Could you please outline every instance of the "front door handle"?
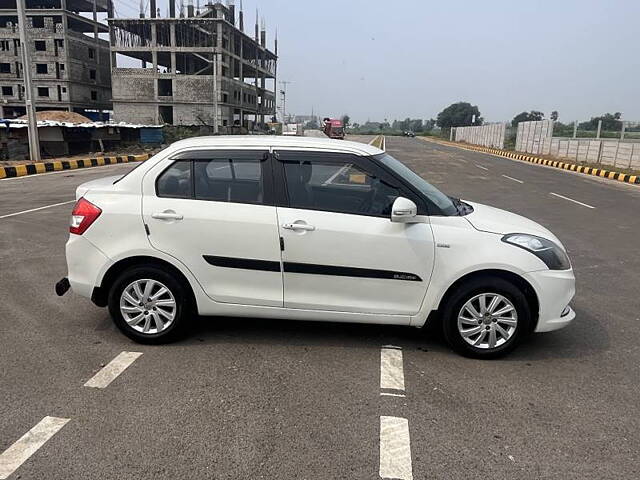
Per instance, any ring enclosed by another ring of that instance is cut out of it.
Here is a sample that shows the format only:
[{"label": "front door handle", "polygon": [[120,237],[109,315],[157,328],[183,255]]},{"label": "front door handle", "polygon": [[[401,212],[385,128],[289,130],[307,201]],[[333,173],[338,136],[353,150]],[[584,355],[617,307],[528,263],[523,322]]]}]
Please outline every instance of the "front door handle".
[{"label": "front door handle", "polygon": [[282,225],[283,230],[284,229],[290,230],[294,230],[314,231],[316,226],[300,223],[286,223]]},{"label": "front door handle", "polygon": [[172,210],[166,210],[162,212],[157,212],[152,214],[151,217],[155,219],[164,220],[182,220],[184,215],[180,214],[179,214]]}]

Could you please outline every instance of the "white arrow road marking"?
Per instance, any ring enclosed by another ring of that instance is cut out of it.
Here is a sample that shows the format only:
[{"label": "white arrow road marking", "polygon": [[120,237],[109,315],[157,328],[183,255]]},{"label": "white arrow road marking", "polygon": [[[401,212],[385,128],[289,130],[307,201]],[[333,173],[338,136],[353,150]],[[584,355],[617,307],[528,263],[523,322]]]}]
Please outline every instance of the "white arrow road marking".
[{"label": "white arrow road marking", "polygon": [[30,430],[0,455],[0,480],[6,479],[62,428],[69,420],[69,419],[46,416]]},{"label": "white arrow road marking", "polygon": [[404,393],[405,387],[404,383],[403,362],[403,357],[402,350],[398,347],[388,346],[384,346],[381,350],[380,377],[380,389],[390,389],[400,391],[397,393]]},{"label": "white arrow road marking", "polygon": [[388,416],[380,416],[380,461],[379,474],[382,479],[413,480],[412,469],[410,442],[408,420],[404,418]]},{"label": "white arrow road marking", "polygon": [[143,354],[139,352],[122,352],[117,356],[113,360],[94,375],[91,379],[86,382],[84,386],[98,388],[105,388],[116,378],[139,357]]}]

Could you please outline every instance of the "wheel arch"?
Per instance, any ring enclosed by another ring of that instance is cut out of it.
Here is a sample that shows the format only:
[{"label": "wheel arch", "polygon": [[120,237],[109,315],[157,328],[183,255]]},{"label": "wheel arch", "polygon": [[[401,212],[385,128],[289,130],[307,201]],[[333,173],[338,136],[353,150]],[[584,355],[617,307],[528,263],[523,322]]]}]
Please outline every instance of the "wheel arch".
[{"label": "wheel arch", "polygon": [[190,298],[191,305],[197,309],[197,303],[193,287],[188,279],[179,268],[167,261],[157,257],[141,255],[122,259],[110,266],[103,276],[100,286],[94,287],[91,298],[92,302],[99,307],[107,307],[109,291],[111,287],[120,274],[131,268],[141,266],[153,266],[168,271],[180,281],[186,288]]},{"label": "wheel arch", "polygon": [[539,301],[537,293],[531,284],[523,277],[511,271],[499,269],[485,269],[467,273],[456,280],[449,286],[438,302],[437,308],[429,314],[426,324],[433,324],[433,322],[441,320],[443,308],[458,288],[464,284],[473,280],[484,277],[493,277],[500,278],[513,284],[522,291],[528,303],[531,314],[531,332],[535,329],[537,325],[539,316]]}]

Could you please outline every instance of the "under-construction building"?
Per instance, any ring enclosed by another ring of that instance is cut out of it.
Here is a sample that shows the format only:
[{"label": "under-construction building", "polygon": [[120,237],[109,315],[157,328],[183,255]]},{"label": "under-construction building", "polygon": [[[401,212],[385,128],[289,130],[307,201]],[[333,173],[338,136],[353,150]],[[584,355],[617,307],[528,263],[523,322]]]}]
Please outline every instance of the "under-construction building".
[{"label": "under-construction building", "polygon": [[[100,117],[102,111],[111,109],[111,74],[109,66],[109,42],[99,36],[107,36],[109,26],[99,21],[99,17],[113,16],[109,0],[26,0],[28,52],[32,77],[34,100],[38,110],[59,110],[74,111],[96,119]],[[0,0],[0,118],[12,118],[25,114],[24,74],[18,27],[18,17],[16,0]]]},{"label": "under-construction building", "polygon": [[108,19],[111,42],[114,120],[141,123],[164,123],[176,125],[241,126],[250,128],[255,124],[263,124],[275,114],[275,94],[277,55],[277,37],[274,52],[268,50],[264,20],[259,27],[257,15],[253,37],[244,33],[244,14],[241,6],[237,13],[235,4],[230,0],[226,4],[211,1],[201,7],[199,2],[170,0],[166,17],[162,17],[155,0],[149,0],[150,14],[141,11],[140,18],[112,18]]}]

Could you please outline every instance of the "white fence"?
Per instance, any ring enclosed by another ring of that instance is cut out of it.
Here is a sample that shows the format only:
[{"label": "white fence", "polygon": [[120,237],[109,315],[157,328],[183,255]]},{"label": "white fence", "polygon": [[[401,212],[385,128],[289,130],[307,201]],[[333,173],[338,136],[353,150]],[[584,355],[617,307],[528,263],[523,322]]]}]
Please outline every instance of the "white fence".
[{"label": "white fence", "polygon": [[626,141],[618,139],[589,139],[553,137],[553,120],[548,120],[521,122],[518,126],[515,150],[528,153],[550,155],[557,157],[571,159],[581,162],[598,163],[623,168],[640,168],[640,143],[632,141]]},{"label": "white fence", "polygon": [[550,154],[551,141],[553,134],[553,120],[542,120],[540,121],[533,121],[521,122],[518,124],[515,149],[518,151],[536,154]]},{"label": "white fence", "polygon": [[597,163],[623,168],[627,168],[640,169],[640,142],[603,139],[584,139],[562,138],[552,138],[550,142],[549,154],[557,157],[571,159],[582,162]]},{"label": "white fence", "polygon": [[506,128],[506,124],[502,123],[497,123],[478,126],[455,127],[455,141],[495,148],[504,148],[504,144]]}]

